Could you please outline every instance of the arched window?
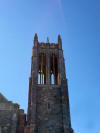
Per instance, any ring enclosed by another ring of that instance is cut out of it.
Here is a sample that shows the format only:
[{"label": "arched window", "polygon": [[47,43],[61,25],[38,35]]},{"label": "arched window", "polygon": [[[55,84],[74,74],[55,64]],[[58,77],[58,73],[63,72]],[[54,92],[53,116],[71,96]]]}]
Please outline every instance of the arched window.
[{"label": "arched window", "polygon": [[51,84],[53,84],[57,85],[58,83],[58,63],[57,56],[56,55],[52,53],[50,57],[50,78]]},{"label": "arched window", "polygon": [[51,84],[54,84],[54,74],[51,74]]},{"label": "arched window", "polygon": [[38,76],[38,84],[40,84],[40,71],[39,69]]},{"label": "arched window", "polygon": [[44,53],[40,53],[38,57],[38,84],[46,84],[46,54]]}]

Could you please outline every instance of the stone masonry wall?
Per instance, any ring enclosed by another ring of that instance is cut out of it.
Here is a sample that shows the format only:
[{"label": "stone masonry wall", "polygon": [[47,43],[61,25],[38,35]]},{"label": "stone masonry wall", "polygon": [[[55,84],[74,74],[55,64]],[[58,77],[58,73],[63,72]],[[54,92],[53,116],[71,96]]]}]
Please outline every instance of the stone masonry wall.
[{"label": "stone masonry wall", "polygon": [[26,115],[25,117],[24,111],[19,109],[19,105],[17,104],[15,104],[10,101],[8,101],[0,92],[0,133],[24,133],[24,128],[26,120]]},{"label": "stone masonry wall", "polygon": [[36,91],[37,89],[36,104],[36,116],[35,120],[36,128],[36,133],[45,133],[43,132],[50,133],[63,133],[63,127],[62,112],[61,97],[60,93],[61,95],[61,89],[57,86],[53,85],[55,86],[42,85],[44,86],[40,85],[40,87],[38,84]]},{"label": "stone masonry wall", "polygon": [[0,127],[1,133],[16,133],[18,118],[18,108],[16,105],[16,107],[11,104],[13,103],[0,103]]}]

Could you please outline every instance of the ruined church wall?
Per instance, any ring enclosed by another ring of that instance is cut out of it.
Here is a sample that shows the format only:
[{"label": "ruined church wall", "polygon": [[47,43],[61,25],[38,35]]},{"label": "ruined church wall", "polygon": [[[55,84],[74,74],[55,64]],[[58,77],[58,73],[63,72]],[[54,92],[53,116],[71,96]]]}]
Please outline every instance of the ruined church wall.
[{"label": "ruined church wall", "polygon": [[15,104],[10,101],[7,100],[4,96],[0,94],[0,133],[24,133],[24,129],[26,122],[26,116],[24,112],[25,111],[20,109],[18,104]]},{"label": "ruined church wall", "polygon": [[18,107],[13,107],[15,106],[10,103],[0,103],[0,132],[3,133],[16,133],[18,118]]}]

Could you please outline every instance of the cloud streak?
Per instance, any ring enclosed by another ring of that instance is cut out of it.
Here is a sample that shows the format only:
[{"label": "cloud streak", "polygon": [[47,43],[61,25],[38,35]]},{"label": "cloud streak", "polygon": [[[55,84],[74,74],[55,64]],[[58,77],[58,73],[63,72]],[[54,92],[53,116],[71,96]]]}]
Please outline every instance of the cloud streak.
[{"label": "cloud streak", "polygon": [[62,0],[56,0],[57,3],[61,14],[61,16],[64,22],[65,22],[65,18],[63,8],[62,4]]}]

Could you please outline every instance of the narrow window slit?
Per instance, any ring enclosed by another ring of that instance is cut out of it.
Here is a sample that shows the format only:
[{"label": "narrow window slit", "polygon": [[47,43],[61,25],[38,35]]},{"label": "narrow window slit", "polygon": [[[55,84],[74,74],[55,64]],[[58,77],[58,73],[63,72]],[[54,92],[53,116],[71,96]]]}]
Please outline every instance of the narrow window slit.
[{"label": "narrow window slit", "polygon": [[51,54],[50,59],[50,80],[51,84],[53,84],[57,85],[58,83],[58,65],[57,56],[55,54]]},{"label": "narrow window slit", "polygon": [[46,84],[46,54],[42,53],[40,53],[38,57],[38,84]]}]

